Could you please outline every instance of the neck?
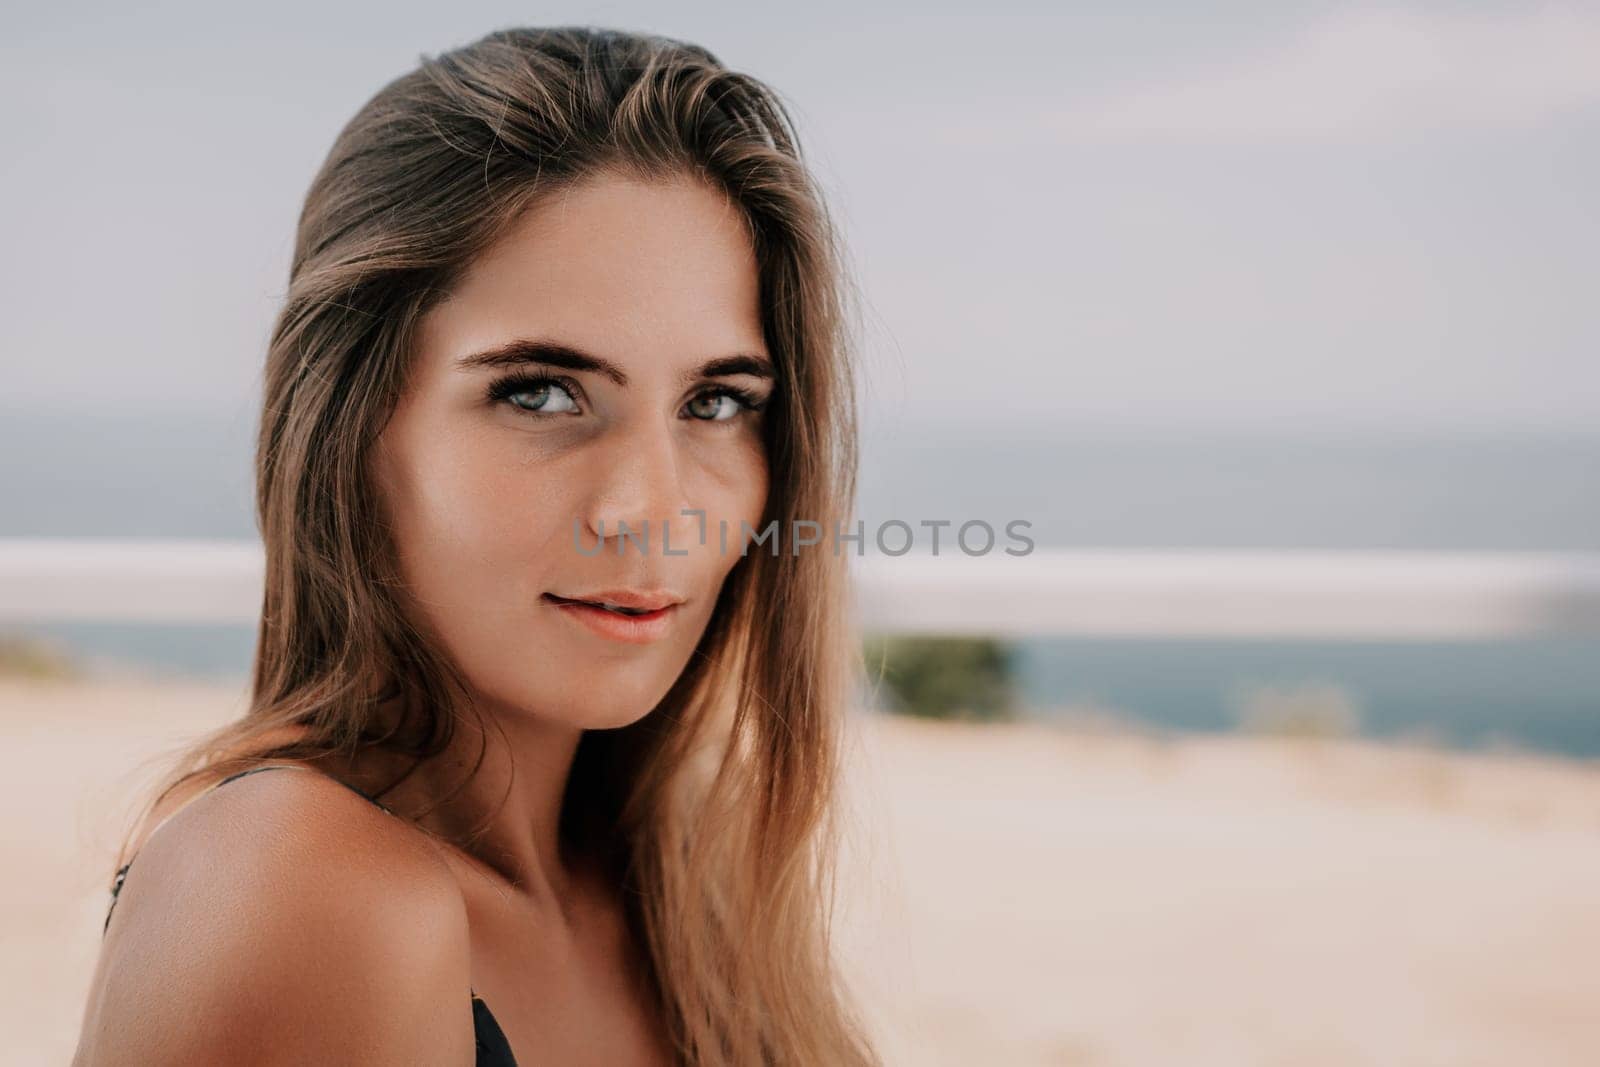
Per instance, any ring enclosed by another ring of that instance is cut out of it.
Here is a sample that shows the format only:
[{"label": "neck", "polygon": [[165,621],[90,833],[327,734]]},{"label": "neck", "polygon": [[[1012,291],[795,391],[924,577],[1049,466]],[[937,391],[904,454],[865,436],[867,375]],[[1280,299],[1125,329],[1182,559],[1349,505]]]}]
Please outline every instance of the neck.
[{"label": "neck", "polygon": [[[456,844],[478,869],[527,897],[532,905],[570,918],[575,886],[587,870],[586,857],[567,854],[562,848],[560,830],[564,795],[584,729],[500,709],[485,701],[481,725],[473,714],[459,717],[446,750],[424,761],[381,799],[428,830]],[[380,789],[410,764],[397,760]]]}]

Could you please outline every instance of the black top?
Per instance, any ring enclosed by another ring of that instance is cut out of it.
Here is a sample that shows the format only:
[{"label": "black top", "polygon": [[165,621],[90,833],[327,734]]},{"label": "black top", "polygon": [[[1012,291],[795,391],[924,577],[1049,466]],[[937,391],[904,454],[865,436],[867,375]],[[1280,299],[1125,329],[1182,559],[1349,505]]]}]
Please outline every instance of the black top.
[{"label": "black top", "polygon": [[[472,1009],[476,1048],[475,1067],[516,1067],[516,1062],[504,1033],[487,1005],[476,993],[468,989]],[[103,932],[108,928],[118,895],[132,863],[132,858],[116,872]],[[274,764],[255,767],[230,775],[216,783],[212,788],[217,788],[238,778],[257,772],[296,766],[291,764]],[[391,810],[368,794],[330,775],[324,775],[345,786],[385,811],[394,814]]]}]

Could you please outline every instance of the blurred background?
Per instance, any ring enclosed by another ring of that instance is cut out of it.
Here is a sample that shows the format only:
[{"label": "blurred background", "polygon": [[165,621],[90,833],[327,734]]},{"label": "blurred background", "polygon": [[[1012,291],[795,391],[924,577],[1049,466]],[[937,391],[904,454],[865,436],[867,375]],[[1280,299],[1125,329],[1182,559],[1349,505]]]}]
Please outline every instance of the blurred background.
[{"label": "blurred background", "polygon": [[[702,44],[783,95],[842,230],[864,306],[861,589],[874,684],[864,696],[850,778],[858,812],[842,909],[842,953],[893,1064],[1600,1063],[1600,400],[1600,62],[1600,10],[1580,4],[808,5],[804,11],[703,4],[285,3],[250,7],[81,5],[0,15],[0,189],[0,734],[16,768],[0,782],[7,869],[0,1021],[20,1065],[68,1059],[97,940],[114,839],[148,760],[239,710],[255,632],[248,608],[163,612],[163,596],[106,583],[102,611],[84,584],[201,540],[222,562],[172,582],[250,582],[252,449],[264,342],[284,286],[300,197],[340,127],[377,88],[429,54],[506,25],[584,23],[658,32]],[[950,548],[953,525],[1028,521],[1033,554],[969,559]],[[951,520],[938,561],[878,553],[869,532],[885,521]]]}]

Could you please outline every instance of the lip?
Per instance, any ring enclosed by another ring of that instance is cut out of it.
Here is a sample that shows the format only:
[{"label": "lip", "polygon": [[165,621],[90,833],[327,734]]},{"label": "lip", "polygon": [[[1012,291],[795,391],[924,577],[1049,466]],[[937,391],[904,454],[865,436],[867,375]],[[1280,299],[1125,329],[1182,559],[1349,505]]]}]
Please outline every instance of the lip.
[{"label": "lip", "polygon": [[667,589],[644,591],[625,589],[613,589],[574,594],[547,593],[546,596],[560,599],[586,601],[594,603],[609,602],[626,608],[653,611],[683,602],[683,597]]},{"label": "lip", "polygon": [[[542,600],[569,618],[585,627],[592,633],[608,639],[631,644],[649,644],[665,636],[674,620],[679,602],[658,595],[654,600],[659,606],[635,616],[622,615],[583,601],[547,593]],[[594,597],[628,607],[635,607],[625,595],[607,593]]]}]

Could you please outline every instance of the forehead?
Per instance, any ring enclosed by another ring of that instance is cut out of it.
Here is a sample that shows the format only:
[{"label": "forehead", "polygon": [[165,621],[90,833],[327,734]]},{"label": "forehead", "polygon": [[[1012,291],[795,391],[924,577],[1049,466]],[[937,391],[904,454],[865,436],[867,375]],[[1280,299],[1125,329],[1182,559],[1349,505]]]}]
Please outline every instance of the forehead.
[{"label": "forehead", "polygon": [[566,342],[617,360],[674,358],[697,361],[729,351],[763,351],[757,265],[740,209],[716,189],[690,178],[650,181],[603,174],[539,200],[471,265],[449,298],[432,309],[422,325],[424,351],[436,357],[494,345],[512,337],[536,337]]}]

